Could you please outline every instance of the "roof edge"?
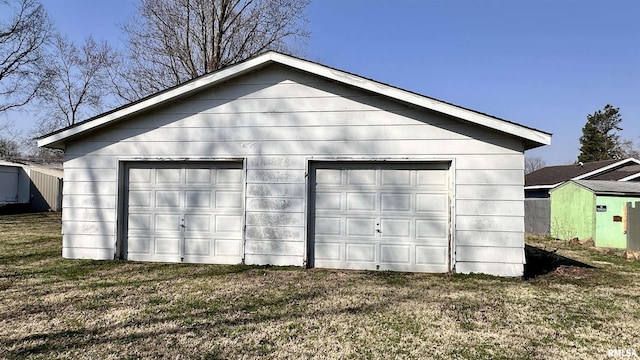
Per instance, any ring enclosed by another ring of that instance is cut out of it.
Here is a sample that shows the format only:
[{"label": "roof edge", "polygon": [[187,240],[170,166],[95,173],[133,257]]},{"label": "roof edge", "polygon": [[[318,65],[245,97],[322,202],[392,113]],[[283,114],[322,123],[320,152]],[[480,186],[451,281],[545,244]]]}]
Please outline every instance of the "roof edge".
[{"label": "roof edge", "polygon": [[[634,159],[636,158],[628,157],[630,158],[623,159],[619,161],[609,165],[592,171],[575,177],[569,180],[582,180],[588,177],[596,175],[616,168],[628,162],[635,162],[635,163],[640,165],[640,160]],[[617,180],[620,181],[622,180]]]},{"label": "roof edge", "polygon": [[70,138],[144,111],[161,105],[199,90],[233,78],[254,70],[271,63],[277,63],[335,81],[434,111],[524,139],[525,150],[551,144],[551,134],[502,119],[412,92],[317,63],[273,51],[265,53],[228,67],[205,75],[123,106],[71,126],[43,136],[37,140],[38,146],[64,149],[64,141]]}]

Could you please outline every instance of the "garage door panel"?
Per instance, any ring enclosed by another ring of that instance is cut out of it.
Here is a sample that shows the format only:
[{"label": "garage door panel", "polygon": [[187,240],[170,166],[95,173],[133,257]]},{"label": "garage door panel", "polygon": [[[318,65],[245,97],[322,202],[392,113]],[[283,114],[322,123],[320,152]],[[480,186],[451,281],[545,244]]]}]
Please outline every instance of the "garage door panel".
[{"label": "garage door panel", "polygon": [[155,191],[155,207],[160,208],[158,207],[173,208],[179,208],[181,205],[181,192],[176,190],[170,191],[160,190]]},{"label": "garage door panel", "polygon": [[341,243],[332,243],[320,243],[315,246],[315,251],[314,256],[317,262],[318,261],[326,260],[331,261],[340,261],[342,252],[343,252]]},{"label": "garage door panel", "polygon": [[380,263],[388,263],[411,264],[411,245],[393,245],[381,244],[380,249],[381,256]]},{"label": "garage door panel", "polygon": [[159,231],[164,232],[168,231],[181,232],[181,216],[174,214],[156,214],[154,218],[154,231]]},{"label": "garage door panel", "polygon": [[186,204],[185,204],[187,208],[212,208],[212,199],[213,195],[210,190],[189,190],[191,191],[186,191],[185,196],[186,200]]},{"label": "garage door panel", "polygon": [[177,237],[155,237],[155,253],[165,255],[180,255],[180,246],[181,238]]},{"label": "garage door panel", "polygon": [[448,194],[435,194],[417,193],[416,196],[416,212],[421,213],[425,213],[434,212],[442,214],[446,213],[448,205]]},{"label": "garage door panel", "polygon": [[216,184],[221,185],[227,184],[232,185],[236,185],[242,182],[242,169],[216,169]]},{"label": "garage door panel", "polygon": [[128,250],[129,254],[135,253],[136,254],[151,254],[151,238],[147,237],[138,237],[130,236],[128,239]]},{"label": "garage door panel", "polygon": [[342,184],[342,171],[335,169],[316,169],[316,184],[324,186],[329,186],[333,185],[338,186]]},{"label": "garage door panel", "polygon": [[132,168],[129,172],[129,185],[146,184],[151,184],[152,180],[152,174],[151,169],[146,169]]},{"label": "garage door panel", "polygon": [[332,192],[320,192],[316,194],[316,200],[315,204],[316,206],[316,210],[342,210],[342,193]]},{"label": "garage door panel", "polygon": [[418,219],[420,220],[416,220],[416,239],[439,238],[446,238],[448,233],[448,221],[444,220],[422,220]]},{"label": "garage door panel", "polygon": [[219,239],[215,241],[215,250],[216,256],[223,256],[228,257],[233,256],[237,257],[242,256],[241,252],[242,248],[241,242],[234,240],[223,240]]},{"label": "garage door panel", "polygon": [[446,186],[448,179],[448,171],[444,170],[418,170],[417,173],[417,181],[416,186],[435,186],[439,185],[442,186]]},{"label": "garage door panel", "polygon": [[135,215],[130,215],[128,221],[129,231],[138,230],[148,231],[152,229],[151,214],[137,214]]},{"label": "garage door panel", "polygon": [[382,218],[380,222],[381,234],[380,234],[382,238],[394,237],[407,238],[411,237],[411,229],[412,221],[409,219],[388,219]]},{"label": "garage door panel", "polygon": [[215,209],[242,209],[242,191],[215,191]]},{"label": "garage door panel", "polygon": [[363,237],[361,236],[371,237],[375,236],[376,232],[376,218],[346,218],[346,236],[349,237]]},{"label": "garage door panel", "polygon": [[347,192],[346,195],[346,211],[365,211],[372,212],[376,211],[376,193],[367,193],[351,192]]},{"label": "garage door panel", "polygon": [[127,167],[126,200],[127,220],[126,224],[127,244],[127,257],[132,260],[171,262],[223,263],[238,263],[242,262],[243,176],[241,163],[210,163],[188,164],[158,163],[134,163]]},{"label": "garage door panel", "polygon": [[411,193],[381,193],[381,212],[409,212],[412,210]]},{"label": "garage door panel", "polygon": [[185,245],[184,256],[211,256],[211,242],[209,238],[195,238],[185,237]]},{"label": "garage door panel", "polygon": [[408,187],[412,185],[412,174],[410,171],[402,170],[382,170],[381,172],[382,180],[381,184],[384,188],[384,186],[388,186],[399,187],[399,186]]},{"label": "garage door panel", "polygon": [[316,267],[360,269],[380,269],[406,271],[425,271],[448,272],[449,226],[449,164],[411,164],[369,163],[355,164],[337,163],[333,165],[324,164],[314,170],[314,207],[312,214],[314,223],[313,236],[313,260]]},{"label": "garage door panel", "polygon": [[185,226],[184,231],[188,233],[197,232],[203,232],[208,233],[212,231],[211,222],[211,215],[201,215],[187,214],[184,218],[184,224]]},{"label": "garage door panel", "polygon": [[152,191],[144,190],[139,190],[135,191],[130,189],[129,194],[129,207],[141,207],[145,208],[147,207],[151,207]]},{"label": "garage door panel", "polygon": [[315,224],[315,232],[317,236],[321,236],[325,235],[329,236],[334,235],[341,235],[342,231],[342,218],[334,217],[323,217],[317,216]]},{"label": "garage door panel", "polygon": [[186,176],[185,180],[186,184],[199,185],[208,185],[212,184],[213,177],[212,176],[212,169],[186,169],[185,172]]},{"label": "garage door panel", "polygon": [[351,170],[347,170],[347,185],[358,185],[365,186],[367,185],[372,186],[376,185],[376,170],[364,169],[355,169]]},{"label": "garage door panel", "polygon": [[181,169],[175,168],[177,169],[165,169],[159,168],[161,169],[156,169],[156,184],[181,184]]},{"label": "garage door panel", "polygon": [[374,244],[368,244],[364,243],[360,244],[356,243],[348,243],[346,246],[346,250],[345,261],[350,262],[368,262],[370,263],[375,262],[375,255],[376,253]]},{"label": "garage door panel", "polygon": [[215,215],[215,227],[214,231],[217,233],[235,233],[239,232],[242,227],[242,215]]},{"label": "garage door panel", "polygon": [[416,246],[416,264],[421,265],[439,265],[446,266],[447,251],[446,247],[420,246]]}]

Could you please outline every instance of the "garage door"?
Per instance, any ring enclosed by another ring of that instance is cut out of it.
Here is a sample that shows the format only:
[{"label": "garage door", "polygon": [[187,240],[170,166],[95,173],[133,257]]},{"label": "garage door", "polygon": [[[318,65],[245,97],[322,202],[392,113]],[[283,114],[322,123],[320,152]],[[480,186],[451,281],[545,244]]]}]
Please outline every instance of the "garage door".
[{"label": "garage door", "polygon": [[241,163],[202,163],[189,165],[165,163],[136,163],[127,166],[125,179],[126,189],[126,224],[125,224],[127,259],[141,261],[206,263],[240,263],[242,259],[242,224],[243,204],[242,167]]},{"label": "garage door", "polygon": [[426,272],[448,272],[449,264],[449,164],[318,164],[313,170],[313,221],[311,254],[313,266],[326,268],[369,269]]}]

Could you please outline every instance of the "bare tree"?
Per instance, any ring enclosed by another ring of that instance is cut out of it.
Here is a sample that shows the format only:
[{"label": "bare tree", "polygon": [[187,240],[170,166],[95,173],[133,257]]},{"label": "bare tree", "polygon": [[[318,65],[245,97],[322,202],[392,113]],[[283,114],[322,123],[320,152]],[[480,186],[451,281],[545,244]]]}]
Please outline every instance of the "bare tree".
[{"label": "bare tree", "polygon": [[632,157],[640,160],[640,149],[635,146],[635,144],[633,140],[628,139],[626,140],[621,140],[620,145],[621,149],[623,158],[627,158]]},{"label": "bare tree", "polygon": [[18,143],[14,140],[0,138],[0,159],[14,159],[20,157],[21,155]]},{"label": "bare tree", "polygon": [[128,37],[128,54],[117,67],[120,71],[111,74],[119,96],[128,101],[133,101],[151,93],[159,91],[243,60],[267,50],[293,52],[296,42],[303,42],[310,35],[306,30],[306,16],[304,12],[310,0],[140,0],[137,15],[122,27]]},{"label": "bare tree", "polygon": [[52,25],[42,5],[36,0],[0,0],[0,112],[25,105],[34,98],[41,84],[41,70],[44,59],[44,49],[52,31]]},{"label": "bare tree", "polygon": [[537,157],[526,157],[525,160],[525,174],[528,174],[535,171],[545,167],[546,166],[546,162],[541,158]]},{"label": "bare tree", "polygon": [[40,135],[54,130],[60,127],[72,125],[84,118],[103,111],[106,99],[112,93],[108,69],[115,54],[106,42],[97,43],[91,36],[79,47],[74,44],[62,35],[54,35],[53,55],[45,67],[46,73],[46,80],[39,94],[42,112],[42,118],[35,132]]}]

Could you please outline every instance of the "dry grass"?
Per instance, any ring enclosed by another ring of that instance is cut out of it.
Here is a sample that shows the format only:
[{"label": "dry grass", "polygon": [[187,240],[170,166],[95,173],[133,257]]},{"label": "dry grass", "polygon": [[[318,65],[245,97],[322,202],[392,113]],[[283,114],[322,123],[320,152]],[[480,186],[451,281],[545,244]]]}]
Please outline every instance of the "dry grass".
[{"label": "dry grass", "polygon": [[[547,359],[606,358],[608,349],[629,349],[640,353],[640,264],[546,239],[531,240],[535,247],[558,252],[532,251],[535,256],[550,266],[533,266],[539,273],[551,271],[525,280],[480,276],[413,274],[382,272],[330,271],[264,267],[149,264],[113,261],[62,260],[59,214],[0,216],[0,357],[9,359],[44,358],[203,358],[344,359],[406,358],[425,359]],[[580,267],[569,259],[597,266],[593,268]]]}]

